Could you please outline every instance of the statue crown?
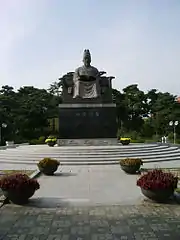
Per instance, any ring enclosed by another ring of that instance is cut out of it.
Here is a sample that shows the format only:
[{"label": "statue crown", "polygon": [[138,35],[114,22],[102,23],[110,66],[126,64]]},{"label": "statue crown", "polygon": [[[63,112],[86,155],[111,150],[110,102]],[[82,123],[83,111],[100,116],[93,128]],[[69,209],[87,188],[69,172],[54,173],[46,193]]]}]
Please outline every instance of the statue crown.
[{"label": "statue crown", "polygon": [[89,49],[85,49],[84,52],[83,59],[87,57],[89,57],[91,60],[91,55]]}]

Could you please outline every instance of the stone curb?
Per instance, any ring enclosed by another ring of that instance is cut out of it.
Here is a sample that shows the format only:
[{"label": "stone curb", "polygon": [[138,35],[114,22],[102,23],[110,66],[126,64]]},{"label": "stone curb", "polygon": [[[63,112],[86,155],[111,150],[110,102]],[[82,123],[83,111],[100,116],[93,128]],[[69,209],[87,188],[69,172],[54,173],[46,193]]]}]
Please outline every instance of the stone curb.
[{"label": "stone curb", "polygon": [[[6,199],[3,195],[1,196],[0,197],[0,208],[4,206],[5,204],[9,203],[9,201],[7,197]],[[40,176],[41,174],[42,173],[38,170],[34,171],[29,177],[32,179],[34,179]]]}]

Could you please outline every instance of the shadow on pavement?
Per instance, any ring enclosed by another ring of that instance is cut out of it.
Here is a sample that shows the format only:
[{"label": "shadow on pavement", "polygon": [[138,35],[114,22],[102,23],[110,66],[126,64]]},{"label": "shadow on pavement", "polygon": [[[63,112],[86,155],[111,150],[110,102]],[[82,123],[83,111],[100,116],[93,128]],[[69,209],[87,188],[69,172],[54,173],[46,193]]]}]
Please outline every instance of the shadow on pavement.
[{"label": "shadow on pavement", "polygon": [[53,177],[64,177],[77,176],[77,173],[67,172],[58,172],[54,173],[55,174],[51,177],[55,176]]},{"label": "shadow on pavement", "polygon": [[41,197],[43,198],[34,198],[30,199],[28,204],[25,205],[28,207],[43,208],[55,208],[71,206],[78,205],[87,205],[88,202],[89,204],[89,199],[75,199],[75,200],[60,198],[51,198],[49,197],[45,198]]},{"label": "shadow on pavement", "polygon": [[[38,208],[57,208],[75,206],[99,206],[99,205],[103,206],[107,205],[111,205],[111,202],[105,202],[107,201],[101,202],[103,201],[98,202],[90,201],[92,200],[88,198],[84,199],[83,198],[79,199],[62,198],[54,197],[38,197],[40,198],[35,198],[29,199],[29,201],[25,206],[29,207]],[[136,205],[151,206],[159,206],[176,205],[180,205],[180,201],[178,201],[177,196],[174,198],[169,200],[169,201],[162,203],[154,202],[146,198],[140,198],[137,202],[136,200]],[[116,205],[123,206],[127,205],[131,206],[134,205],[135,202],[128,200],[130,201],[126,201],[118,202],[113,204],[114,206]]]}]

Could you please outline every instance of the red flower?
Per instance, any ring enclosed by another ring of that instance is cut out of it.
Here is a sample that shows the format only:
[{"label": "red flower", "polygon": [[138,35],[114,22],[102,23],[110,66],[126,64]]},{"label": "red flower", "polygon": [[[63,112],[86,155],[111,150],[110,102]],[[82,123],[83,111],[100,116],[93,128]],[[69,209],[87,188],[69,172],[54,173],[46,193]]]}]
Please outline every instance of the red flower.
[{"label": "red flower", "polygon": [[137,186],[138,186],[144,189],[149,190],[154,190],[171,188],[173,189],[177,188],[178,179],[179,178],[175,176],[171,173],[168,173],[164,172],[161,170],[155,169],[157,170],[150,171],[142,176],[137,180]]},{"label": "red flower", "polygon": [[11,174],[13,175],[4,176],[4,177],[0,179],[0,188],[3,190],[10,190],[23,191],[28,188],[31,189],[37,190],[41,187],[40,186],[36,179],[31,179],[25,174]]}]

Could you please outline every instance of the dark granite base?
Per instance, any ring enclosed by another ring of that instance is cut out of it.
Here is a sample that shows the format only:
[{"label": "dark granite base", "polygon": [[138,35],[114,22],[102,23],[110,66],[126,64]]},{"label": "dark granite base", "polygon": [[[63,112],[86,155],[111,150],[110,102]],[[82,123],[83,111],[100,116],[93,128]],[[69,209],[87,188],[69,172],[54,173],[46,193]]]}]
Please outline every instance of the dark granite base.
[{"label": "dark granite base", "polygon": [[80,139],[64,139],[60,138],[62,139],[57,139],[57,145],[61,147],[64,146],[113,146],[111,145],[116,146],[116,145],[118,146],[119,144],[117,140],[117,138],[109,138],[103,139],[105,138],[100,138],[92,139],[94,138],[88,139],[84,139],[86,138]]},{"label": "dark granite base", "polygon": [[116,108],[114,104],[60,104],[59,107],[59,130],[60,138],[69,139],[77,139],[98,138],[116,138],[117,129],[116,116]]}]

